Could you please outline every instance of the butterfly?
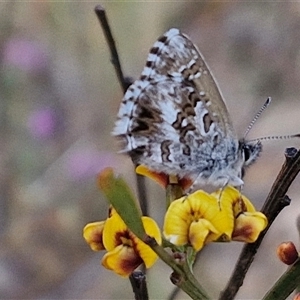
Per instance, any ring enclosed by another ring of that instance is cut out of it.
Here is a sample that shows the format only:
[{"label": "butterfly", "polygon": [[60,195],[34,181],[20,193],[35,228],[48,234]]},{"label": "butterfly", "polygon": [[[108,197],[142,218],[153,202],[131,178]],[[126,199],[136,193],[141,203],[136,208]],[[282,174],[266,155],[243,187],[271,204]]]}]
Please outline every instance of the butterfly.
[{"label": "butterfly", "polygon": [[151,49],[145,66],[139,79],[130,86],[124,96],[119,111],[113,134],[122,141],[122,152],[128,153],[136,165],[143,165],[152,171],[169,175],[175,175],[181,178],[188,178],[197,182],[197,185],[211,185],[217,187],[223,187],[227,185],[238,187],[243,185],[242,176],[245,168],[255,161],[262,149],[261,141],[248,142],[243,139],[238,139],[225,103],[216,82],[201,53],[188,37],[177,29],[173,28],[169,30],[156,41]]}]

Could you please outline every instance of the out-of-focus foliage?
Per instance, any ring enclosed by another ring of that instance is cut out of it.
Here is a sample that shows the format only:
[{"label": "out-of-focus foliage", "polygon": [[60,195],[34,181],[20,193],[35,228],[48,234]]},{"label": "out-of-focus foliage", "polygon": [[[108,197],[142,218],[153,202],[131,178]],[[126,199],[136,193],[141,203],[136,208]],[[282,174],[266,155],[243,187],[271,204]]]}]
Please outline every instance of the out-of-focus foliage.
[{"label": "out-of-focus foliage", "polygon": [[[90,252],[82,237],[82,228],[87,222],[106,218],[108,205],[96,188],[96,174],[105,167],[112,166],[123,174],[129,174],[128,181],[134,186],[133,169],[129,159],[116,154],[117,146],[110,135],[122,93],[111,65],[107,46],[94,11],[95,2],[23,2],[7,1],[0,4],[0,218],[0,298],[52,298],[59,299],[82,298],[115,299],[132,297],[129,283],[100,268],[100,259]],[[240,136],[246,128],[252,117],[268,96],[272,97],[274,102],[250,133],[251,137],[299,132],[300,95],[300,4],[296,2],[279,3],[245,2],[121,2],[104,2],[119,51],[125,74],[137,78],[142,70],[148,51],[158,36],[171,27],[178,27],[192,38],[202,52],[219,83]],[[295,227],[299,190],[296,183],[290,195],[293,200],[292,206],[282,213],[268,235],[247,278],[247,284],[239,293],[240,298],[260,298],[285,269],[276,259],[276,245],[285,240],[296,240],[297,232]],[[260,206],[283,160],[282,151],[287,146],[299,146],[299,141],[265,142],[265,152],[246,177],[244,192]],[[228,279],[229,269],[235,262],[240,246],[233,243],[229,246],[217,244],[206,247],[199,262],[202,266],[198,276],[201,283],[212,291],[222,289]],[[151,298],[166,298],[173,285],[165,280],[169,271],[158,263],[149,274],[149,289]],[[162,224],[158,200],[164,193],[151,189],[151,216]]]}]

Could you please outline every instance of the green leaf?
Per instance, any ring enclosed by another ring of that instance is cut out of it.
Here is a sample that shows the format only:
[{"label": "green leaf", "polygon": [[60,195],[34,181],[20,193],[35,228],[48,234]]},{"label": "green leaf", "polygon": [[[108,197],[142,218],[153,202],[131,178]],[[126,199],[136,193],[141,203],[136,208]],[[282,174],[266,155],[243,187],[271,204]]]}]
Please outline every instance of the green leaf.
[{"label": "green leaf", "polygon": [[134,197],[130,189],[126,183],[123,179],[119,177],[115,177],[112,168],[106,168],[99,174],[98,179],[98,185],[105,195],[110,204],[111,204],[123,220],[128,227],[136,236],[142,240],[146,237],[146,234],[142,222],[141,217],[141,213],[137,205]]}]

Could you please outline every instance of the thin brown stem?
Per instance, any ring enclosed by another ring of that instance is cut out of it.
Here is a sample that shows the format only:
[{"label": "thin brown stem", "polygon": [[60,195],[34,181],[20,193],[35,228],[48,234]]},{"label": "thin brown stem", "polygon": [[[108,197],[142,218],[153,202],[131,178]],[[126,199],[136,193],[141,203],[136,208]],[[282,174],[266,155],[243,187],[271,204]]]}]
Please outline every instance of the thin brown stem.
[{"label": "thin brown stem", "polygon": [[144,273],[140,271],[136,271],[132,273],[129,278],[132,286],[135,297],[135,300],[145,300],[149,299],[146,281],[146,277]]},{"label": "thin brown stem", "polygon": [[110,50],[111,56],[111,61],[115,69],[116,74],[121,85],[124,93],[125,93],[127,89],[132,83],[131,81],[124,77],[120,62],[119,57],[114,38],[113,37],[108,21],[105,10],[101,5],[97,5],[95,8],[95,12],[97,16],[102,28],[108,45]]},{"label": "thin brown stem", "polygon": [[[124,77],[119,57],[114,38],[113,37],[112,32],[109,25],[105,10],[100,4],[95,7],[95,12],[97,16],[102,28],[108,45],[110,50],[111,57],[111,61],[113,65],[118,79],[122,88],[124,95],[128,87],[132,84],[132,80],[126,77]],[[145,182],[145,178],[142,176],[136,175],[138,194],[141,207],[143,215],[148,215],[148,202],[146,189]]]},{"label": "thin brown stem", "polygon": [[286,159],[284,164],[274,183],[262,209],[262,211],[268,219],[268,226],[260,235],[256,242],[244,246],[238,260],[234,271],[225,289],[221,294],[219,300],[229,300],[234,298],[242,284],[247,272],[262,241],[269,228],[277,216],[284,207],[290,204],[290,200],[286,193],[289,187],[299,172],[300,170],[300,151],[298,151],[294,148],[287,148],[285,154]]},{"label": "thin brown stem", "polygon": [[[124,94],[125,94],[129,86],[133,83],[131,79],[127,77],[124,77],[118,53],[114,39],[108,21],[105,10],[101,5],[97,5],[94,9],[99,21],[105,36],[107,43],[109,47],[111,57],[111,61],[113,65],[119,82],[122,88]],[[134,273],[131,275],[130,280],[135,297],[136,300],[144,299],[148,299],[148,294],[146,282],[146,271],[145,266],[142,266],[143,279],[139,282],[142,278],[138,276],[134,276]],[[144,177],[136,174],[137,185],[138,195],[139,201],[143,215],[148,215],[148,201],[147,194]]]}]

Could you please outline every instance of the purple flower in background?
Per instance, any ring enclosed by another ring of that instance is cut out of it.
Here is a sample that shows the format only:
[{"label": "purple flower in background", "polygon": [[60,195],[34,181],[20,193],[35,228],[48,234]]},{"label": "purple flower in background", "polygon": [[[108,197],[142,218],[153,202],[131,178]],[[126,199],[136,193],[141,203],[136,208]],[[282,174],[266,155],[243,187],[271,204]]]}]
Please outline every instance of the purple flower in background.
[{"label": "purple flower in background", "polygon": [[30,72],[35,73],[44,70],[47,65],[47,57],[40,44],[34,41],[30,41],[25,39],[19,38],[11,38],[6,44],[4,48],[3,54],[4,64],[7,65],[11,65],[16,67],[26,72]]},{"label": "purple flower in background", "polygon": [[53,136],[55,132],[57,120],[56,115],[54,110],[48,107],[44,108],[38,109],[32,112],[28,119],[27,126],[30,132],[34,138],[41,139],[45,139]]},{"label": "purple flower in background", "polygon": [[108,152],[101,152],[96,149],[92,147],[80,147],[75,149],[69,154],[67,158],[65,167],[69,177],[73,180],[79,181],[93,177],[106,167],[113,167],[117,165],[117,161],[115,155]]}]

